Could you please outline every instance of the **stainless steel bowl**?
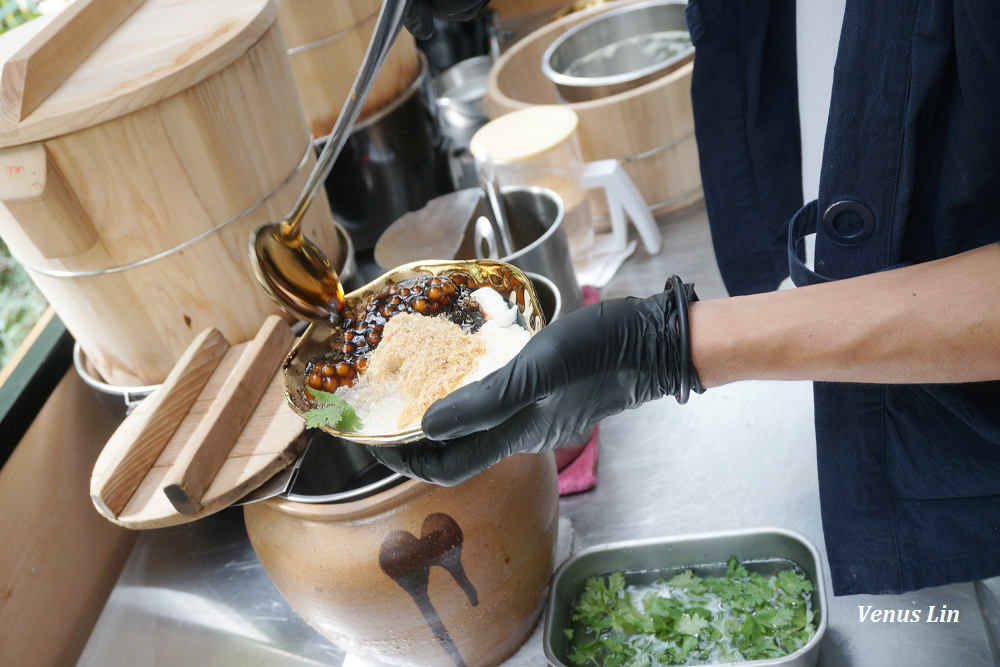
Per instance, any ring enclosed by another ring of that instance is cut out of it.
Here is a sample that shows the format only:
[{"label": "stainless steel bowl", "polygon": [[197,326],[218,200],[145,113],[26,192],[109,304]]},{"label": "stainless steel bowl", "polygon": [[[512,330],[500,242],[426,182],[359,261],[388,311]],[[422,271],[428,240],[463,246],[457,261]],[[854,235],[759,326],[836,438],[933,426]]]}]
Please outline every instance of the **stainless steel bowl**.
[{"label": "stainless steel bowl", "polygon": [[543,641],[545,654],[550,663],[559,667],[568,666],[569,641],[563,630],[571,626],[570,616],[575,598],[590,577],[616,571],[622,571],[654,579],[659,572],[722,566],[733,556],[753,568],[755,562],[791,561],[801,569],[814,585],[812,601],[816,615],[816,633],[805,646],[793,653],[778,659],[741,662],[725,664],[777,665],[801,667],[814,665],[818,657],[819,647],[827,626],[827,606],[821,559],[815,547],[801,534],[773,527],[748,530],[710,533],[605,544],[585,549],[565,562],[554,575],[547,606]]},{"label": "stainless steel bowl", "polygon": [[567,102],[583,102],[616,94],[635,88],[658,78],[688,61],[694,55],[684,15],[686,4],[683,0],[656,0],[609,11],[583,22],[561,35],[544,51],[541,66],[545,76],[555,84],[561,97]]}]

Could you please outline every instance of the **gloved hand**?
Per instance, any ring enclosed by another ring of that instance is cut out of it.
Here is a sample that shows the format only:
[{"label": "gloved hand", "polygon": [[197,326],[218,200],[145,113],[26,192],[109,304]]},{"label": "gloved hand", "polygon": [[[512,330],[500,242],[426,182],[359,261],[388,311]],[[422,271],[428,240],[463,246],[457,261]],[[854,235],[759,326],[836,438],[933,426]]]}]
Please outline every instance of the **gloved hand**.
[{"label": "gloved hand", "polygon": [[599,302],[571,313],[534,335],[513,361],[480,381],[464,386],[431,405],[422,418],[422,427],[429,439],[396,447],[371,447],[370,452],[385,465],[405,475],[444,485],[457,484],[514,453],[540,453],[554,448],[606,417],[668,394],[685,403],[689,391],[703,392],[690,358],[687,304],[697,299],[692,287],[672,276],[665,292],[645,299],[628,298]]},{"label": "gloved hand", "polygon": [[418,39],[429,39],[433,33],[433,18],[458,21],[469,20],[478,14],[487,4],[489,0],[412,0],[404,19],[404,23],[408,30]]}]

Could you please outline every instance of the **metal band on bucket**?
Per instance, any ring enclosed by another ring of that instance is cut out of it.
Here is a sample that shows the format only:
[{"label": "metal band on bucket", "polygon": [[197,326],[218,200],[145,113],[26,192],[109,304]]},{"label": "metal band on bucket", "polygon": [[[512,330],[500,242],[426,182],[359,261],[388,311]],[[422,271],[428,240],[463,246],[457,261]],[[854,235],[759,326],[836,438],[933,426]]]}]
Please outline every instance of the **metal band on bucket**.
[{"label": "metal band on bucket", "polygon": [[273,197],[297,176],[307,163],[313,147],[310,141],[300,161],[288,176],[278,185],[263,197],[247,208],[210,229],[200,233],[194,237],[170,248],[140,260],[108,268],[79,271],[59,270],[40,268],[21,263],[24,268],[31,272],[47,276],[61,278],[75,278],[111,274],[142,266],[185,249],[222,229],[259,208]]},{"label": "metal band on bucket", "polygon": [[352,25],[337,31],[328,36],[312,42],[287,49],[287,54],[290,56],[322,46],[338,39],[347,33],[371,21],[377,16],[377,11],[364,18]]},{"label": "metal band on bucket", "polygon": [[[642,161],[660,154],[695,136],[693,131],[670,142],[637,154],[620,158],[615,158],[623,167],[631,163]],[[648,210],[654,214],[660,210],[692,197],[702,190],[700,186],[694,189],[672,198],[647,205]],[[603,223],[609,221],[609,216],[606,214],[592,215],[592,221],[596,223]]]},{"label": "metal band on bucket", "polygon": [[693,131],[667,143],[656,147],[643,152],[621,158],[617,158],[618,162],[623,165],[647,159],[676,146],[686,140],[695,136]]}]

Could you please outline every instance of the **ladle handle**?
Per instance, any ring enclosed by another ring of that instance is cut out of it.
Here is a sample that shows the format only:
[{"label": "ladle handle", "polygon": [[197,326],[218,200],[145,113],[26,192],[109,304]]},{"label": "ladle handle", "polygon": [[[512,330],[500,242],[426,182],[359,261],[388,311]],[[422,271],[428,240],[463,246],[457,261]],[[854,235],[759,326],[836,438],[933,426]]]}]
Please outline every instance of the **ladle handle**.
[{"label": "ladle handle", "polygon": [[335,124],[298,200],[287,219],[288,225],[285,231],[286,236],[296,236],[301,220],[320,186],[324,183],[353,128],[367,95],[399,32],[410,0],[384,0],[379,13],[373,33],[360,68]]}]

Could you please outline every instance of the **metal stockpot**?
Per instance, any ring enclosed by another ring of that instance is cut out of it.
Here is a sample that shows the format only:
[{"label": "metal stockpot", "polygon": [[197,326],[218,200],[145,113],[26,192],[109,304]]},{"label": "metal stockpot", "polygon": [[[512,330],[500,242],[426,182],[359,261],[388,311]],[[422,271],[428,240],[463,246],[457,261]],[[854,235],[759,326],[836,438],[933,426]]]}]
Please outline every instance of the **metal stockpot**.
[{"label": "metal stockpot", "polygon": [[[396,100],[357,124],[324,184],[334,217],[347,229],[357,250],[366,250],[373,247],[381,234],[391,223],[406,212],[419,208],[432,198],[454,190],[446,143],[436,121],[428,90],[428,69],[426,58],[421,57],[422,67],[421,74],[405,93]],[[321,150],[326,141],[325,137],[315,142],[317,150]]]},{"label": "metal stockpot", "polygon": [[562,313],[562,301],[561,292],[554,282],[542,275],[525,271],[525,274],[531,281],[535,290],[537,298],[547,325],[553,323]]},{"label": "metal stockpot", "polygon": [[[382,267],[391,267],[432,257],[448,259],[474,259],[485,256],[476,246],[475,221],[482,216],[491,216],[490,208],[481,188],[461,190],[435,199],[424,208],[403,216],[388,228],[375,249],[374,257]],[[538,187],[512,186],[502,188],[502,194],[517,252],[499,259],[525,271],[542,275],[554,282],[561,296],[561,313],[566,314],[583,305],[583,297],[570,258],[568,244],[563,227],[565,212],[561,198],[551,190]]]}]

